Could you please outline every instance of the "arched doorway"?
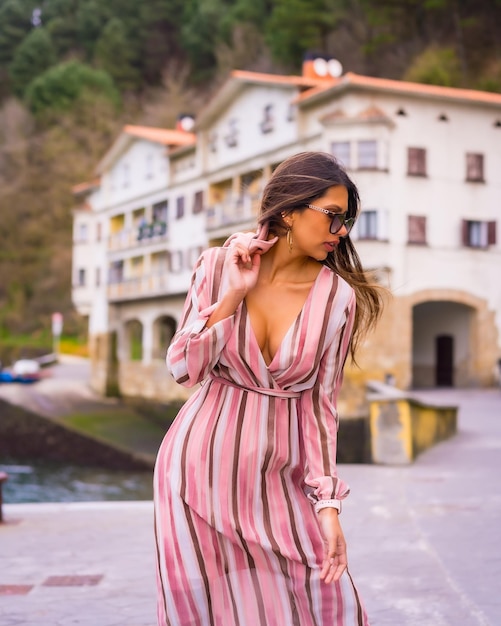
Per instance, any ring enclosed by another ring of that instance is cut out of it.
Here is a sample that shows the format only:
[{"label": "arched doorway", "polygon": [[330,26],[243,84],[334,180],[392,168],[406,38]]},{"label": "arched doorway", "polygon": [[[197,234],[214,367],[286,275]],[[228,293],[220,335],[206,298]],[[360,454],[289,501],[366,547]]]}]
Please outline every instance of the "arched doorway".
[{"label": "arched doorway", "polygon": [[128,360],[135,361],[141,361],[143,357],[143,326],[141,322],[135,319],[126,322],[125,327],[125,353]]},{"label": "arched doorway", "polygon": [[468,385],[472,377],[474,342],[472,336],[476,310],[471,307],[460,303],[445,300],[424,302],[413,306],[412,359],[412,386],[416,388],[444,386],[451,386],[462,387]]},{"label": "arched doorway", "polygon": [[454,386],[454,338],[452,335],[444,334],[435,336],[435,385],[439,387],[450,387]]},{"label": "arched doorway", "polygon": [[177,325],[176,320],[170,316],[161,316],[155,320],[153,327],[153,346],[152,355],[153,359],[165,359],[166,353],[172,339],[176,331]]}]

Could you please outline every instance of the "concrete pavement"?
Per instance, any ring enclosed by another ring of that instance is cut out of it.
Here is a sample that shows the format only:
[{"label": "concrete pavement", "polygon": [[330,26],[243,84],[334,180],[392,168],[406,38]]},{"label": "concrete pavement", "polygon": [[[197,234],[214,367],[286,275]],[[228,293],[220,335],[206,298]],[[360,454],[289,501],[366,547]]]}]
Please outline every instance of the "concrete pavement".
[{"label": "concrete pavement", "polygon": [[[501,393],[500,389],[467,391],[447,390],[415,394],[417,398],[460,406],[458,435],[422,454],[413,465],[398,467],[362,465],[339,465],[340,475],[351,484],[352,492],[343,509],[342,522],[348,543],[350,566],[374,626],[497,626],[501,624],[501,551],[500,547],[501,495],[499,484],[501,464]],[[93,503],[3,505],[7,523],[0,527],[0,626],[155,626],[154,550],[151,502]]]}]

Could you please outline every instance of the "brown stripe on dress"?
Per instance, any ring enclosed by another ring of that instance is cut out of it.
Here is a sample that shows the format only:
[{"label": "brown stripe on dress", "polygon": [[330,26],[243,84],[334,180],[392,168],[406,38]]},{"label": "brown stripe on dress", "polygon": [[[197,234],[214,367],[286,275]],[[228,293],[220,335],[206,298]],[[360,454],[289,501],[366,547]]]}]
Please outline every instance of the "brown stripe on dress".
[{"label": "brown stripe on dress", "polygon": [[205,567],[204,561],[202,556],[196,531],[191,517],[192,515],[190,507],[186,503],[186,480],[187,454],[187,447],[194,424],[193,420],[185,436],[181,456],[181,468],[185,468],[181,473],[182,478],[180,488],[180,496],[182,500],[185,517],[189,529],[193,547],[198,561],[200,575],[204,584],[209,611],[210,621],[211,626],[214,626],[214,621],[208,576]]},{"label": "brown stripe on dress", "polygon": [[[249,377],[253,380],[254,386],[259,387],[261,386],[260,380],[258,376],[252,368],[252,364],[248,363],[243,352],[245,346],[248,345],[249,337],[252,333],[253,338],[257,345],[257,338],[256,338],[251,324],[245,299],[242,302],[240,319],[238,327],[238,342],[239,356],[241,357],[240,366],[244,368]],[[257,346],[257,352],[262,354],[258,344]]]},{"label": "brown stripe on dress", "polygon": [[213,613],[212,601],[210,591],[210,587],[208,574],[206,570],[202,551],[196,530],[192,519],[193,513],[191,509],[187,503],[183,501],[183,505],[186,521],[188,525],[192,543],[196,556],[199,568],[200,575],[204,585],[209,614],[210,626],[216,626]]},{"label": "brown stripe on dress", "polygon": [[[271,525],[271,520],[269,514],[269,504],[266,486],[266,473],[272,454],[274,447],[272,441],[273,441],[275,410],[275,397],[270,397],[268,409],[268,428],[267,439],[268,443],[266,452],[264,458],[261,474],[261,490],[263,502],[263,509],[264,513],[263,520],[264,526],[274,554],[278,562],[283,575],[286,581],[290,581],[290,576],[287,567],[287,560],[280,551],[279,543],[275,539]],[[295,600],[289,583],[287,587],[293,622],[290,626],[300,626]]]},{"label": "brown stripe on dress", "polygon": [[311,378],[311,371],[314,371],[318,369],[321,359],[325,350],[325,339],[328,327],[328,320],[333,307],[334,301],[338,286],[338,276],[332,272],[332,280],[331,285],[327,299],[327,303],[320,332],[320,336],[317,347],[317,351],[314,358],[311,370],[304,379],[297,381],[297,384],[302,384]]},{"label": "brown stripe on dress", "polygon": [[215,304],[218,300],[224,261],[225,263],[227,248],[220,248],[218,251],[216,261],[213,268],[212,277],[212,283],[211,304]]},{"label": "brown stripe on dress", "polygon": [[[236,426],[235,441],[235,449],[236,453],[233,457],[232,484],[238,485],[238,470],[239,454],[242,438],[243,423],[248,395],[243,389],[242,391],[242,399],[238,409]],[[235,526],[235,530],[248,561],[248,566],[251,574],[255,567],[255,563],[243,534],[239,514],[239,507],[235,497],[232,502]],[[263,611],[263,597],[258,579],[252,576],[253,586],[255,590],[259,610],[260,624],[266,624],[266,616]]]},{"label": "brown stripe on dress", "polygon": [[347,568],[346,572],[351,582],[353,589],[357,606],[357,618],[358,626],[364,626],[363,613],[363,611],[361,603],[358,592],[354,584],[354,582]]},{"label": "brown stripe on dress", "polygon": [[157,568],[157,572],[161,583],[162,589],[162,595],[164,610],[165,616],[166,614],[167,624],[164,626],[170,626],[167,615],[167,608],[165,594],[165,583],[163,579],[160,565],[161,561],[160,553],[159,540],[157,529],[157,518],[156,511],[154,508],[154,529],[156,552],[157,562],[156,564]]},{"label": "brown stripe on dress", "polygon": [[[212,493],[213,488],[214,452],[214,443],[218,429],[217,427],[213,427],[209,442],[209,457],[208,480],[208,485],[209,493]],[[215,528],[215,522],[214,511],[213,507],[211,507],[211,526]],[[221,393],[219,393],[216,399],[220,408],[221,400]],[[213,386],[210,378],[208,385]],[[208,398],[206,393],[205,400]],[[219,407],[219,416],[221,411]]]},{"label": "brown stripe on dress", "polygon": [[[228,582],[229,565],[229,561],[225,544],[224,540],[225,536],[221,533],[214,529],[214,534],[219,547],[219,550],[222,558],[224,574],[225,574],[225,584],[229,592],[233,613],[234,620],[234,624],[239,624],[237,605],[233,590],[233,585]],[[220,537],[222,537],[222,541],[221,542]]]},{"label": "brown stripe on dress", "polygon": [[[319,402],[319,390],[318,386],[314,386],[312,393],[312,401],[314,408],[314,413],[317,418],[317,423],[321,445],[322,453],[322,464],[325,476],[330,476],[330,466],[329,461],[330,457],[327,442],[326,432],[322,421],[320,417],[321,413]],[[332,290],[337,288],[337,275],[329,295],[329,304],[324,317],[321,334],[322,336],[322,341],[318,344],[322,347],[328,325],[327,321],[333,306],[334,297],[331,298]],[[319,356],[317,352],[315,359],[315,365]]]},{"label": "brown stripe on dress", "polygon": [[[291,528],[296,548],[300,555],[306,571],[306,578],[305,587],[309,605],[310,613],[315,625],[317,626],[317,621],[314,615],[314,608],[311,585],[310,586],[311,574],[311,569],[307,564],[307,558],[299,538],[296,528],[294,510],[292,506],[291,500],[284,476],[285,467],[290,467],[291,463],[291,452],[293,448],[292,435],[291,429],[289,427],[289,443],[288,447],[289,451],[288,462],[280,471],[281,481],[283,489],[283,493],[287,502],[288,517],[291,521]],[[288,399],[288,411],[290,416],[292,413],[292,405],[293,399]]]}]

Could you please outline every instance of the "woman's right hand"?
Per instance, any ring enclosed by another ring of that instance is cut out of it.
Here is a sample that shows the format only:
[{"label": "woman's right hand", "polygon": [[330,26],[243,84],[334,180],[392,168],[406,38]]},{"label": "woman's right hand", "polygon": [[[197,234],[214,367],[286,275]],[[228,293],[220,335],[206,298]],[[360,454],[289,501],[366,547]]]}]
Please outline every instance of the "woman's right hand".
[{"label": "woman's right hand", "polygon": [[242,301],[247,294],[256,284],[259,272],[261,257],[259,253],[250,254],[248,248],[239,244],[230,247],[225,261],[225,265],[228,272],[230,290],[241,295]]}]

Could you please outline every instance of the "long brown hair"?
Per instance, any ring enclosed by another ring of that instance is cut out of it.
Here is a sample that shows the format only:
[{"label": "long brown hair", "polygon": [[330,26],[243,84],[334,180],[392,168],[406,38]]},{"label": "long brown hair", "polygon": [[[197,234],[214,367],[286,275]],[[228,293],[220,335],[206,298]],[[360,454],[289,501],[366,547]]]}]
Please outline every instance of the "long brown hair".
[{"label": "long brown hair", "polygon": [[[263,192],[259,222],[268,226],[270,234],[282,236],[286,233],[287,227],[282,216],[295,210],[304,210],[307,204],[312,203],[326,192],[332,186],[343,185],[348,191],[348,217],[356,217],[360,209],[360,200],[357,187],[333,155],[322,152],[302,152],[286,159],[275,170]],[[384,289],[375,283],[364,270],[352,241],[347,236],[340,239],[338,246],[326,258],[323,263],[347,281],[355,291],[357,304],[350,352],[353,359],[357,348],[365,333],[374,326],[381,315]]]}]

